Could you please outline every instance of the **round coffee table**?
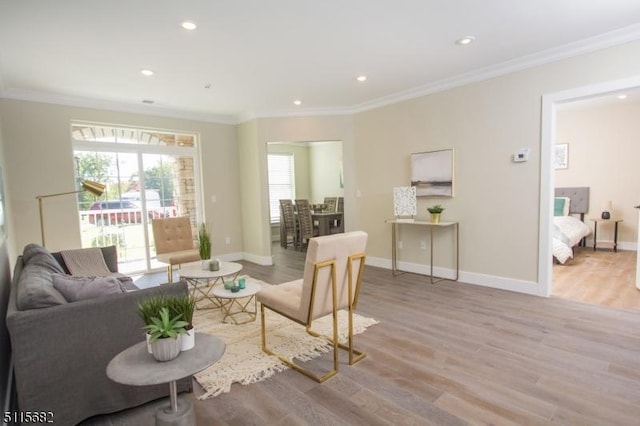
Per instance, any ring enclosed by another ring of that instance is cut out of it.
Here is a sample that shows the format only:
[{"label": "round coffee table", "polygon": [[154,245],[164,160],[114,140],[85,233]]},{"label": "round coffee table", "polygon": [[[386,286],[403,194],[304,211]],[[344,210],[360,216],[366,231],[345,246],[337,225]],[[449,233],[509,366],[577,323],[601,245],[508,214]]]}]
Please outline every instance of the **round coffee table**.
[{"label": "round coffee table", "polygon": [[[237,293],[220,286],[213,288],[212,292],[213,296],[217,299],[223,312],[222,322],[224,322],[229,318],[236,324],[243,324],[251,321],[255,321],[257,312],[256,295],[261,289],[261,285],[254,282],[247,281],[245,289],[240,289]],[[237,317],[243,316],[248,318],[243,321],[238,321]],[[247,309],[253,301],[253,310]]]},{"label": "round coffee table", "polygon": [[231,277],[230,280],[235,280],[242,269],[244,265],[234,262],[225,262],[221,261],[220,266],[218,271],[203,270],[200,262],[188,264],[179,270],[180,279],[184,279],[188,283],[191,288],[191,296],[197,299],[197,303],[206,300],[210,303],[205,305],[201,304],[196,304],[196,309],[212,309],[221,307],[219,301],[210,296],[210,292],[219,282],[225,284],[225,277]]},{"label": "round coffee table", "polygon": [[147,350],[147,343],[143,341],[128,348],[116,355],[107,366],[106,373],[111,380],[125,385],[142,386],[169,383],[170,397],[170,404],[160,409],[156,414],[157,425],[195,425],[195,415],[191,401],[177,398],[177,390],[176,381],[195,374],[211,365],[220,359],[225,351],[225,343],[220,338],[201,333],[196,333],[196,344],[191,350],[181,352],[177,358],[166,362],[158,362]]}]

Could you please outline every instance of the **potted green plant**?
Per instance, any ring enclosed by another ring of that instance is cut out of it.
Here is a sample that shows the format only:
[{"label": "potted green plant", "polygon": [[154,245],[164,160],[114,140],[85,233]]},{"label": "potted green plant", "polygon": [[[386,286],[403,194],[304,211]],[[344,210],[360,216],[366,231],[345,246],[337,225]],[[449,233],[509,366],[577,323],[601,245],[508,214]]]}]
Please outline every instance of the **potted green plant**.
[{"label": "potted green plant", "polygon": [[193,325],[193,319],[196,303],[196,299],[185,293],[184,295],[176,296],[169,299],[169,307],[171,316],[176,316],[181,315],[181,319],[187,323],[185,327],[186,333],[181,336],[181,351],[185,351],[194,347],[195,343],[195,329]]},{"label": "potted green plant", "polygon": [[[152,318],[158,316],[160,311],[162,307],[166,306],[166,297],[162,296],[153,296],[139,302],[137,306],[139,315],[142,319],[145,326],[152,324]],[[150,336],[150,332],[145,333],[147,344],[147,349],[149,353],[151,353]]]},{"label": "potted green plant", "polygon": [[209,264],[211,256],[211,241],[209,231],[204,222],[200,224],[198,231],[199,252],[202,263],[202,268],[209,271]]},{"label": "potted green plant", "polygon": [[152,354],[157,361],[169,361],[175,358],[179,355],[181,347],[181,341],[180,336],[186,332],[187,321],[181,320],[182,314],[173,317],[167,307],[161,307],[159,315],[151,318],[152,323],[143,327],[150,333],[150,341]]},{"label": "potted green plant", "polygon": [[439,223],[440,219],[440,216],[444,209],[444,207],[443,206],[438,204],[428,208],[426,209],[429,211],[431,219],[431,223]]}]

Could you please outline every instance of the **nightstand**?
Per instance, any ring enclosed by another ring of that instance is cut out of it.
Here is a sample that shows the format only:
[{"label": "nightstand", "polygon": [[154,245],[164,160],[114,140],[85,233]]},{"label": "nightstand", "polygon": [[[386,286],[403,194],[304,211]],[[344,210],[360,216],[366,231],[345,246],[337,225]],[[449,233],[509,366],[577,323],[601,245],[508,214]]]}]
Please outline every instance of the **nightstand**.
[{"label": "nightstand", "polygon": [[[596,251],[598,242],[597,239],[597,231],[599,223],[603,224],[608,223],[614,223],[614,238],[611,249],[612,248],[614,252],[617,252],[618,227],[618,223],[623,222],[623,219],[609,218],[611,219],[591,218],[590,220],[594,222],[594,235],[593,250]],[[602,245],[607,243],[599,243]],[[607,244],[611,245],[611,243]]]}]

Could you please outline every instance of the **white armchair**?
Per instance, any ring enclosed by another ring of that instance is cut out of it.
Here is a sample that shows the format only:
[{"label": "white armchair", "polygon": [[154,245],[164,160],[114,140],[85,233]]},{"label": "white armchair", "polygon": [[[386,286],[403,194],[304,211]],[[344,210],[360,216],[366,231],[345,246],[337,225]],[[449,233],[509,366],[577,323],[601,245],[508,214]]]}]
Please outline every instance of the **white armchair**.
[{"label": "white armchair", "polygon": [[[365,263],[365,253],[367,234],[361,230],[347,233],[311,238],[307,252],[303,278],[298,280],[262,289],[257,295],[257,300],[261,303],[262,339],[262,351],[276,356],[289,366],[319,382],[323,382],[338,373],[338,347],[349,351],[349,363],[353,364],[363,358],[365,354],[353,348],[353,312],[356,307]],[[333,343],[333,370],[321,376],[272,351],[267,344],[265,317],[265,308],[275,312],[305,326],[308,333],[315,336],[321,335],[311,329],[314,320],[329,314],[333,314],[333,336],[323,336]],[[349,321],[348,345],[338,343],[338,334],[337,311],[341,309],[347,309]]]}]

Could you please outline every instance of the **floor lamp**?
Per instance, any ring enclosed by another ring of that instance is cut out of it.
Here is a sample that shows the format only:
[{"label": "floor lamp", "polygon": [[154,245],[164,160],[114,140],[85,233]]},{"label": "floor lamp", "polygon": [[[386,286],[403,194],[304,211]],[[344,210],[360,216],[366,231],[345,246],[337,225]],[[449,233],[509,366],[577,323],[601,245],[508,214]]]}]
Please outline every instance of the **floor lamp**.
[{"label": "floor lamp", "polygon": [[47,198],[80,193],[86,191],[87,191],[98,197],[104,193],[106,186],[103,184],[91,181],[83,181],[81,185],[82,189],[81,190],[58,193],[45,195],[38,195],[36,198],[39,204],[39,214],[41,233],[42,246],[45,247],[45,232],[44,227],[43,216],[42,199]]}]

